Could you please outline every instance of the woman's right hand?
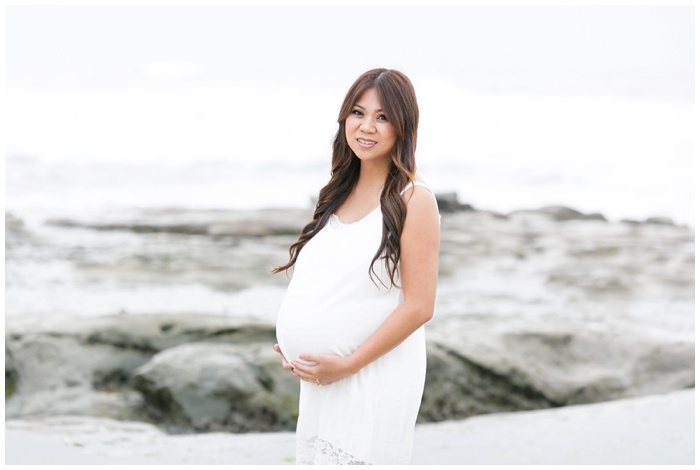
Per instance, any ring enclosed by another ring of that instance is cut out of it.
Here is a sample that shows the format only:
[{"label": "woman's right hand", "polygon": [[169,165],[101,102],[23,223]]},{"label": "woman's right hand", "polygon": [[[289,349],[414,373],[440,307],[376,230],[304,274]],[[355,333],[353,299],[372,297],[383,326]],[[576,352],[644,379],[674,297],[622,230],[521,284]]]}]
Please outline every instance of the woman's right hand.
[{"label": "woman's right hand", "polygon": [[282,353],[280,349],[279,344],[274,344],[273,349],[278,353],[279,353],[282,360],[282,365],[285,369],[291,371],[289,372],[294,372],[294,367],[286,360]]}]

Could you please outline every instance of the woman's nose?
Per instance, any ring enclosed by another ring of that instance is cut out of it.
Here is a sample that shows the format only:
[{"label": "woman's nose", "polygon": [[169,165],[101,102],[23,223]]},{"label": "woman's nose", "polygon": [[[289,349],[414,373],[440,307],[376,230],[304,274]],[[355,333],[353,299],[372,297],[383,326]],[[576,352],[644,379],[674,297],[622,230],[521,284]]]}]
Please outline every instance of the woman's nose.
[{"label": "woman's nose", "polygon": [[362,120],[361,122],[360,129],[361,131],[369,133],[374,132],[375,128],[374,123],[371,117],[369,116],[365,116]]}]

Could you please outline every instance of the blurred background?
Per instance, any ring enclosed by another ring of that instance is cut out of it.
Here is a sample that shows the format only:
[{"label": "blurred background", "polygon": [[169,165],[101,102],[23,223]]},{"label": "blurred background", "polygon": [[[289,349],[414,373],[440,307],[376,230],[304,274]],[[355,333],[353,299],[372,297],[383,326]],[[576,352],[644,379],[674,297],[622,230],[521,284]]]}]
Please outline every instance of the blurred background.
[{"label": "blurred background", "polygon": [[[155,253],[147,256],[133,230],[100,233],[52,228],[46,221],[66,218],[72,226],[120,218],[156,219],[142,211],[168,209],[189,224],[195,216],[187,210],[252,210],[274,207],[305,209],[329,176],[330,147],[343,94],[358,75],[373,67],[397,68],[413,80],[421,109],[418,157],[419,171],[437,192],[456,192],[460,200],[477,208],[504,212],[558,203],[585,212],[598,212],[611,221],[661,216],[694,227],[693,196],[694,28],[692,6],[442,7],[319,7],[173,6],[169,7],[11,6],[6,8],[6,211],[30,229],[44,233],[61,248],[10,252],[7,273],[7,314],[167,308],[175,294],[181,308],[212,305],[219,311],[229,309],[230,299],[185,276],[174,292],[138,268],[162,269],[175,262]],[[261,264],[257,278],[232,287],[236,296],[246,287],[286,282],[266,275],[272,263],[283,263],[286,253],[279,249]],[[120,281],[117,288],[109,277],[121,273],[148,283],[145,297],[135,294],[143,283]],[[279,299],[279,294],[253,290],[245,293],[258,300]],[[132,247],[130,267],[113,259]],[[81,280],[74,282],[76,261],[82,263]],[[275,302],[259,308],[274,317]],[[192,270],[186,263],[171,271]],[[33,294],[42,285],[43,297]]]},{"label": "blurred background", "polygon": [[552,203],[572,205],[580,210],[600,212],[612,219],[663,215],[693,225],[692,128],[694,94],[693,15],[691,6],[443,7],[224,7],[87,7],[10,7],[6,14],[6,159],[7,209],[33,219],[49,215],[98,213],[124,207],[174,205],[185,207],[257,208],[275,206],[305,206],[328,178],[330,147],[343,94],[358,75],[374,67],[397,68],[413,80],[421,109],[418,163],[423,175],[437,191],[457,191],[461,199],[476,206],[501,211]]},{"label": "blurred background", "polygon": [[[89,7],[11,6],[6,9],[6,212],[46,244],[10,243],[7,267],[7,315],[198,309],[232,312],[241,307],[273,320],[286,278],[268,275],[271,265],[286,260],[287,238],[273,244],[267,252],[258,242],[230,241],[203,248],[201,240],[151,226],[166,217],[170,224],[193,224],[203,211],[307,208],[329,176],[330,148],[339,107],[346,90],[358,75],[373,67],[397,68],[413,80],[421,109],[418,157],[419,170],[436,192],[456,192],[461,201],[479,209],[504,212],[558,203],[614,221],[661,216],[693,228],[694,19],[691,6],[443,7],[283,7],[209,6]],[[230,249],[241,256],[217,256],[217,250]]]},{"label": "blurred background", "polygon": [[[477,414],[554,407],[676,391],[689,393],[659,398],[658,416],[666,417],[668,430],[650,417],[603,419],[600,433],[586,421],[571,421],[572,436],[540,424],[571,442],[571,456],[557,442],[503,438],[504,446],[483,445],[498,464],[507,447],[517,463],[541,463],[542,454],[564,463],[599,461],[649,463],[645,451],[659,453],[658,463],[692,463],[692,408],[694,383],[695,274],[694,211],[694,6],[352,6],[209,6],[5,6],[5,226],[6,430],[38,430],[88,450],[99,439],[110,452],[154,452],[132,425],[106,419],[151,422],[174,432],[293,430],[298,383],[283,373],[273,349],[275,317],[289,278],[269,272],[288,258],[287,249],[310,216],[311,202],[329,177],[331,144],[341,101],[356,77],[372,67],[396,68],[412,78],[420,106],[418,169],[426,181],[452,205],[443,206],[440,269],[435,316],[428,325],[428,375],[419,422],[458,419]],[[611,445],[638,432],[649,432],[649,440],[628,439],[636,449],[602,451],[598,438]],[[191,446],[177,449],[201,457],[201,440]],[[218,451],[209,456],[225,461],[232,455]],[[244,402],[228,400],[234,390]]]}]

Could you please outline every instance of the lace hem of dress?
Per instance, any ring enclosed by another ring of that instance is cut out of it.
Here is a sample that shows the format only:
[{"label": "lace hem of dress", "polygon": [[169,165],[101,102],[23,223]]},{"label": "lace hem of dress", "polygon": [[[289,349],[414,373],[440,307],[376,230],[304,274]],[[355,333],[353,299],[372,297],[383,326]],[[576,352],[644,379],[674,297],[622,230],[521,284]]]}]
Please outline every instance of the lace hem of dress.
[{"label": "lace hem of dress", "polygon": [[296,463],[302,465],[370,465],[370,463],[364,461],[341,449],[337,448],[329,442],[316,436],[303,440],[298,443]]}]

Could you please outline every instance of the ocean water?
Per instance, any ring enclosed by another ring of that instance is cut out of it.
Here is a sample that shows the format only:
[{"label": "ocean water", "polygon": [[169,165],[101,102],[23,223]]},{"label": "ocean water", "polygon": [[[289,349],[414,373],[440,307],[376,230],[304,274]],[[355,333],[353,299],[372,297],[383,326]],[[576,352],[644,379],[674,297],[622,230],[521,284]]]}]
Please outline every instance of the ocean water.
[{"label": "ocean water", "polygon": [[[66,97],[42,100],[41,106],[19,95],[10,97],[8,112],[12,115],[5,160],[6,210],[30,222],[63,215],[88,216],[118,209],[145,207],[222,208],[306,207],[330,175],[330,144],[335,130],[333,106],[327,105],[331,92],[294,99],[323,115],[308,122],[309,129],[292,115],[291,124],[265,122],[213,112],[212,94],[188,97],[174,105],[162,107],[163,95],[156,102],[142,101],[143,96],[101,97],[88,94],[72,96],[71,113],[61,114]],[[613,221],[624,218],[643,219],[650,216],[670,216],[675,222],[694,226],[693,135],[694,103],[687,99],[601,94],[475,93],[444,85],[425,88],[421,101],[421,123],[417,158],[419,172],[437,192],[457,191],[461,201],[479,208],[504,212],[559,203],[586,212],[600,212]],[[284,115],[287,106],[278,104],[274,113]],[[227,105],[217,100],[220,111]]]},{"label": "ocean water", "polygon": [[[11,253],[6,264],[6,315],[31,323],[71,315],[98,315],[119,312],[193,311],[253,316],[273,321],[284,292],[282,276],[239,290],[219,291],[198,283],[127,282],[119,270],[87,275],[66,254],[131,247],[130,257],[149,249],[149,239],[137,234],[59,228],[44,224],[48,219],[64,217],[88,221],[141,208],[250,209],[273,207],[308,207],[330,175],[330,144],[335,130],[335,114],[346,82],[339,80],[327,85],[272,88],[255,85],[223,88],[191,86],[183,96],[182,88],[102,92],[87,90],[75,93],[14,91],[7,97],[8,128],[5,167],[5,209],[23,221],[29,230],[53,244],[48,252]],[[669,216],[674,222],[694,227],[693,135],[694,103],[687,95],[613,91],[608,87],[526,89],[491,89],[487,86],[418,78],[414,81],[422,108],[417,159],[419,171],[436,192],[457,192],[461,202],[501,212],[560,203],[584,212],[600,212],[612,222],[627,218],[641,220],[654,216]],[[440,311],[461,313],[464,300],[463,286],[441,286]],[[134,273],[135,280],[149,275]]]},{"label": "ocean water", "polygon": [[[457,7],[373,8],[370,22],[363,10],[351,7],[219,7],[118,8],[50,7],[9,9],[7,22],[6,153],[6,209],[33,220],[62,213],[85,214],[122,208],[171,205],[185,207],[254,207],[306,205],[328,177],[330,146],[342,97],[360,72],[381,65],[402,70],[414,83],[421,111],[418,169],[436,191],[457,191],[462,201],[486,209],[504,211],[547,204],[565,204],[587,212],[601,212],[612,220],[664,215],[680,223],[694,225],[693,196],[694,94],[693,9],[689,7]],[[401,37],[388,54],[373,25],[382,24],[381,37]],[[367,38],[368,46],[360,51],[356,38]],[[405,24],[416,25],[412,34],[405,34]]]}]

